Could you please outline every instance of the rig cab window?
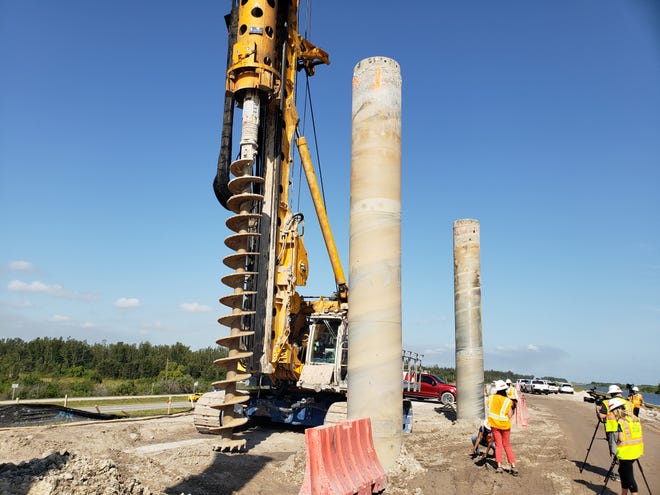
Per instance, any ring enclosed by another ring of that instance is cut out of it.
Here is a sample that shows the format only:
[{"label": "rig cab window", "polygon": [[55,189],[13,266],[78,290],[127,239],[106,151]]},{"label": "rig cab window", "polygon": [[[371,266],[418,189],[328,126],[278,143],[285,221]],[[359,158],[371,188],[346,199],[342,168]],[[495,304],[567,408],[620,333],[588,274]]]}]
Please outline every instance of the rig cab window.
[{"label": "rig cab window", "polygon": [[311,361],[317,363],[334,363],[336,354],[338,322],[322,320],[314,324]]}]

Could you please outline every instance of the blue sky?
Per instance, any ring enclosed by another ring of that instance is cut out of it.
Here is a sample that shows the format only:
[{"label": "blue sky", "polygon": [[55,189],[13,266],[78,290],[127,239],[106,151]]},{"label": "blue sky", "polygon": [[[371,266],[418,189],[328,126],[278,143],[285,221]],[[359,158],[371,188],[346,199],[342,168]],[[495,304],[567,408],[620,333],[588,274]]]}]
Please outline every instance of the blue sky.
[{"label": "blue sky", "polygon": [[[398,60],[402,70],[402,266],[404,347],[425,354],[425,364],[454,365],[452,225],[457,218],[478,218],[481,227],[482,305],[485,368],[583,380],[659,383],[660,308],[660,9],[654,0],[611,1],[563,0],[555,1],[314,2],[308,39],[329,52],[332,65],[320,67],[310,80],[327,205],[336,240],[348,274],[348,239],[352,70],[360,59],[381,54]],[[211,188],[219,146],[227,37],[223,19],[230,1],[61,2],[0,0],[0,286],[0,337],[72,337],[89,341],[175,343],[204,348],[228,332],[215,319],[226,312],[216,300],[228,291],[222,284],[226,211],[216,203]],[[296,208],[306,213],[306,243],[310,256],[310,279],[304,295],[331,294],[334,283],[304,184]],[[303,131],[314,141],[308,113]]]}]

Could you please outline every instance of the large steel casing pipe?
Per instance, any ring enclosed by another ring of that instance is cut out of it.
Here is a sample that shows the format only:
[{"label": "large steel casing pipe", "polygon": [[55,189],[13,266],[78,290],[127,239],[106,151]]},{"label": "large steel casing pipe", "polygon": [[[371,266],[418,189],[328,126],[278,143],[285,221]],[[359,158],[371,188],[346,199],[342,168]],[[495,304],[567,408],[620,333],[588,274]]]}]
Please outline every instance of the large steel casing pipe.
[{"label": "large steel casing pipe", "polygon": [[455,336],[457,389],[458,393],[457,408],[457,419],[484,419],[484,379],[481,311],[480,236],[480,227],[477,220],[463,219],[454,221],[453,229],[454,253]]},{"label": "large steel casing pipe", "polygon": [[354,69],[352,97],[352,143],[349,266],[349,281],[348,419],[357,419],[367,417],[371,419],[375,450],[383,468],[387,470],[393,467],[400,453],[402,438],[402,391],[401,258],[401,78],[399,65],[392,59],[381,57],[370,57],[359,62]]}]

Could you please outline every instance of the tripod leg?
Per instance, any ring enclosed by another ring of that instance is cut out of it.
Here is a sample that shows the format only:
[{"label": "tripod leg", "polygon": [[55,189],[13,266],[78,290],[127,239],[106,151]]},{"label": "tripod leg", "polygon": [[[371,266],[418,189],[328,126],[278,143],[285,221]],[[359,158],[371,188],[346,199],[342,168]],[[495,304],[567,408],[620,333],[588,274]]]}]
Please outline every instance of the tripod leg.
[{"label": "tripod leg", "polygon": [[608,482],[612,473],[617,460],[616,456],[615,456],[611,465],[605,477],[604,481],[605,483],[603,487],[599,493],[599,495],[602,495],[605,491]]},{"label": "tripod leg", "polygon": [[587,452],[584,460],[579,470],[581,474],[586,464],[587,459],[593,444],[593,442],[597,433],[598,429],[600,425],[600,420],[596,423],[596,427],[592,436],[590,444],[587,450]]},{"label": "tripod leg", "polygon": [[646,486],[649,493],[649,495],[652,495],[649,485],[646,478],[640,462],[638,457],[638,459],[636,459],[637,463],[643,478]]}]

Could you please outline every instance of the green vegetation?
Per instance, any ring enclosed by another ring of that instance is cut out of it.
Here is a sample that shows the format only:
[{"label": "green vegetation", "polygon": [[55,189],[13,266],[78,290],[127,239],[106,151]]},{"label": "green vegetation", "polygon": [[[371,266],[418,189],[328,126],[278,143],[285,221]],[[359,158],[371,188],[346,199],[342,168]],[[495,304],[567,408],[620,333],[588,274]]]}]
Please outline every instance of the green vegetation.
[{"label": "green vegetation", "polygon": [[[105,342],[92,344],[74,339],[50,338],[38,338],[28,342],[15,338],[11,339],[0,339],[0,400],[10,399],[12,395],[12,384],[19,384],[18,388],[13,391],[15,395],[25,399],[75,397],[177,394],[186,394],[193,391],[194,381],[198,382],[197,390],[203,392],[211,389],[211,383],[225,378],[225,370],[213,365],[213,361],[226,356],[226,349],[219,347],[210,347],[194,351],[179,342],[173,345],[153,345],[145,341],[137,345],[120,342],[109,344]],[[535,376],[506,371],[486,370],[483,375],[486,383],[499,379],[529,379]],[[434,365],[426,369],[450,383],[456,383],[456,369]],[[642,393],[660,393],[660,385],[638,385]],[[544,376],[539,378],[557,382],[567,382],[565,378]],[[609,383],[592,382],[587,388],[596,386],[607,387]],[[628,384],[618,384],[624,391]]]},{"label": "green vegetation", "polygon": [[194,381],[198,382],[197,390],[205,391],[210,390],[212,382],[224,379],[226,371],[213,365],[213,361],[226,356],[226,349],[219,347],[209,347],[195,351],[180,343],[155,346],[149,343],[131,344],[120,342],[111,344],[103,343],[89,344],[85,341],[57,338],[39,338],[28,342],[16,339],[0,339],[0,400],[12,398],[12,384],[18,384],[19,388],[14,390],[15,396],[34,399],[39,398],[96,396],[174,394],[187,393],[194,389]]}]

